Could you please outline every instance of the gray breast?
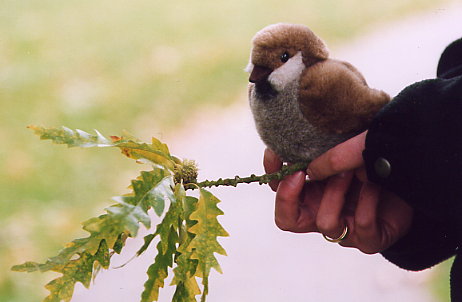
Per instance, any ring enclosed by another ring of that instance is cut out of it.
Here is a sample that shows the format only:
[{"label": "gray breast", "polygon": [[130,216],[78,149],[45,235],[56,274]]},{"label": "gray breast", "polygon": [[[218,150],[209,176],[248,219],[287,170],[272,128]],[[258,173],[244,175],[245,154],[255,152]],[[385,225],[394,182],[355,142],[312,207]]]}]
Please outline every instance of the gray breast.
[{"label": "gray breast", "polygon": [[311,124],[305,119],[300,110],[297,99],[298,93],[298,83],[296,82],[286,86],[284,90],[270,97],[259,94],[256,90],[254,84],[250,84],[249,100],[258,133],[265,144],[282,158],[286,162],[309,162],[327,150],[346,139],[346,137],[324,133]]}]

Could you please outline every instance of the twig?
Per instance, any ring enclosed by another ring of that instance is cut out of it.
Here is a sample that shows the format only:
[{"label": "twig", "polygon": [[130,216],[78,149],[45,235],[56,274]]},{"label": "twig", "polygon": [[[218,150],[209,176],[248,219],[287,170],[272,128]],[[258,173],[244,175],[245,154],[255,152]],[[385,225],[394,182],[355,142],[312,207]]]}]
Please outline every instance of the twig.
[{"label": "twig", "polygon": [[242,177],[236,176],[233,178],[228,178],[224,179],[220,178],[216,180],[211,181],[207,180],[201,182],[184,184],[185,190],[193,190],[198,188],[218,186],[232,186],[236,187],[238,184],[245,183],[247,184],[257,182],[261,185],[262,184],[266,184],[274,180],[282,180],[285,176],[290,175],[298,171],[305,170],[309,164],[305,163],[298,163],[291,165],[284,165],[280,171],[274,173],[257,176],[253,174],[247,177]]}]

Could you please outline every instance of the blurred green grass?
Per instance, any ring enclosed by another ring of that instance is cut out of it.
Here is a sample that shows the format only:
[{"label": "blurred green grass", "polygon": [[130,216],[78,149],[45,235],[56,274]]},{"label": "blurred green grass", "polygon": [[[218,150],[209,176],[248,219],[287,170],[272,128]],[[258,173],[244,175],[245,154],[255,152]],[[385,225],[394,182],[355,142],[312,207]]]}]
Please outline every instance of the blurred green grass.
[{"label": "blurred green grass", "polygon": [[[47,142],[41,142],[25,127],[29,124],[52,126],[64,125],[89,131],[94,128],[108,135],[118,135],[124,129],[145,140],[152,135],[162,138],[162,134],[191,123],[191,112],[205,106],[225,106],[239,99],[246,89],[246,76],[242,71],[247,62],[251,36],[265,25],[278,22],[302,23],[308,25],[329,44],[343,43],[376,25],[446,2],[433,0],[377,1],[343,0],[276,1],[272,0],[238,1],[207,0],[195,1],[174,1],[70,0],[66,1],[48,0],[2,0],[0,4],[0,211],[0,272],[0,301],[36,301],[43,293],[44,275],[27,275],[9,272],[10,266],[28,260],[42,261],[53,254],[66,242],[83,235],[79,222],[100,213],[112,196],[124,193],[121,189],[136,172],[132,162],[122,159],[116,150],[67,150],[62,146],[52,146]],[[181,150],[172,150],[180,155]]]},{"label": "blurred green grass", "polygon": [[436,300],[440,302],[451,302],[450,293],[450,275],[451,267],[454,261],[454,258],[451,258],[443,263],[433,268],[432,267],[433,272],[431,280],[431,291]]}]

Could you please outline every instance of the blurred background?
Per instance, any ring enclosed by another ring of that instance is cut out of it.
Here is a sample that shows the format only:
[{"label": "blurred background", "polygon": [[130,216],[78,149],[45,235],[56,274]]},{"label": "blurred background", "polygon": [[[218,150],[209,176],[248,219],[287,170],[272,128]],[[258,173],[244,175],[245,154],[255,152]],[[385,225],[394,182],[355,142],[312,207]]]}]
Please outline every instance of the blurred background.
[{"label": "blurred background", "polygon": [[[242,71],[248,60],[251,37],[264,26],[281,21],[305,24],[326,41],[330,48],[339,48],[372,29],[418,13],[443,10],[455,1],[443,0],[362,1],[358,0],[305,0],[283,1],[263,0],[241,1],[203,0],[199,1],[115,0],[70,0],[66,1],[46,0],[1,0],[0,5],[0,242],[0,301],[11,302],[37,301],[47,293],[42,287],[52,278],[52,274],[27,274],[9,272],[10,266],[29,260],[41,262],[53,255],[67,242],[85,234],[80,228],[80,222],[101,213],[103,208],[111,203],[110,197],[124,193],[130,178],[137,175],[140,167],[121,157],[116,150],[70,149],[39,141],[26,126],[30,124],[76,128],[88,131],[97,129],[106,135],[120,135],[123,129],[144,140],[155,136],[169,144],[181,146],[175,139],[188,132],[198,121],[211,120],[204,132],[213,129],[216,121],[212,115],[246,103],[247,75]],[[435,296],[446,302],[447,268],[442,268],[441,279],[437,270],[433,274],[432,288],[444,288]],[[175,149],[173,153],[182,156],[186,149]],[[234,171],[225,171],[223,177],[234,175]],[[233,223],[239,224],[239,217],[233,216]]]}]

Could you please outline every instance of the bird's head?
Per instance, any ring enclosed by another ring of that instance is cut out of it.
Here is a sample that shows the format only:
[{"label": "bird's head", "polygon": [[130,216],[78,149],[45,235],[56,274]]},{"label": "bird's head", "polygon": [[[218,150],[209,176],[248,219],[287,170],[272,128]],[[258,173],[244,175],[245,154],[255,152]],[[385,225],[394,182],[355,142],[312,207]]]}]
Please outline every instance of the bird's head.
[{"label": "bird's head", "polygon": [[276,91],[282,91],[286,85],[298,79],[303,70],[311,65],[328,58],[328,51],[323,41],[316,36],[308,27],[302,25],[278,23],[266,27],[259,31],[254,37],[252,41],[252,49],[249,63],[246,69],[250,74],[249,81],[253,83],[257,86],[265,87],[269,86]]}]

